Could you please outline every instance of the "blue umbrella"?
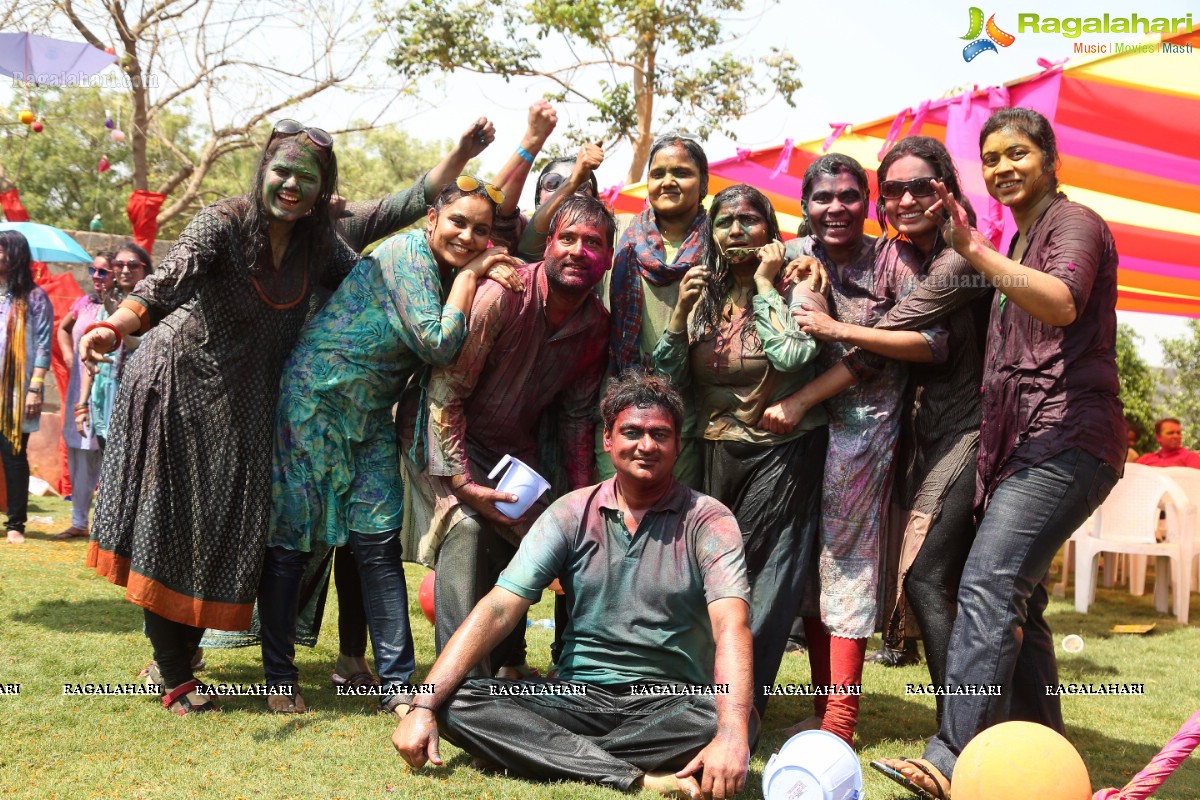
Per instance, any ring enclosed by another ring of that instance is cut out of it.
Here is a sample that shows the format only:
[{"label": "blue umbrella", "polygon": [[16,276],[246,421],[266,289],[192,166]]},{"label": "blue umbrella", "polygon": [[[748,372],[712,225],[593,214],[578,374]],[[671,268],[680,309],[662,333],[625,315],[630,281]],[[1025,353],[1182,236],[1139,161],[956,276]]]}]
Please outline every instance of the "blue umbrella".
[{"label": "blue umbrella", "polygon": [[76,241],[63,231],[53,226],[30,222],[2,222],[0,226],[0,231],[12,230],[22,233],[28,241],[34,261],[51,262],[71,262],[92,263],[93,259]]}]

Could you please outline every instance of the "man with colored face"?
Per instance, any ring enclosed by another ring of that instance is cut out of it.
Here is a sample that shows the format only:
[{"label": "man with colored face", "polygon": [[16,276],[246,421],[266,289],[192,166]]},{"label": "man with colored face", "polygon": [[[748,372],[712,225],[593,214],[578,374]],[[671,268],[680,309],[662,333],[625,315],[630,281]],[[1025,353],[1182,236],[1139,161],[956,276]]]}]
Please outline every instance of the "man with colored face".
[{"label": "man with colored face", "polygon": [[1200,454],[1183,447],[1182,429],[1179,420],[1172,418],[1165,418],[1157,421],[1155,425],[1155,437],[1160,446],[1160,450],[1137,458],[1136,463],[1157,467],[1171,467],[1182,466],[1200,469]]},{"label": "man with colored face", "polygon": [[[585,780],[623,791],[645,788],[672,796],[729,798],[744,787],[749,754],[752,677],[748,587],[741,536],[735,517],[724,505],[679,483],[673,476],[684,413],[682,399],[666,379],[633,371],[610,382],[601,406],[604,447],[616,471],[613,479],[566,494],[539,518],[494,587],[447,644],[426,678],[435,694],[419,696],[391,739],[409,765],[440,764],[438,732],[476,757],[524,778]],[[488,653],[556,577],[561,581],[570,610],[558,680],[520,682],[467,677],[470,666]]]},{"label": "man with colored face", "polygon": [[[548,499],[520,519],[509,518],[496,505],[517,498],[495,490],[488,475],[505,455],[512,455],[547,477],[555,475],[553,448],[539,448],[539,426],[544,412],[554,408],[563,465],[570,489],[588,485],[593,467],[594,414],[600,381],[606,367],[607,313],[592,290],[611,265],[614,221],[602,204],[593,198],[579,195],[567,199],[555,216],[544,261],[517,269],[525,290],[519,294],[491,281],[480,286],[472,306],[466,339],[454,364],[434,370],[428,385],[428,467],[423,472],[412,458],[406,458],[415,530],[424,532],[418,547],[418,559],[436,563],[436,641],[439,652],[510,559],[529,524]],[[489,677],[502,665],[524,671],[524,632],[522,624],[489,661],[484,658],[472,674]],[[406,416],[413,417],[412,404],[406,404]]]}]

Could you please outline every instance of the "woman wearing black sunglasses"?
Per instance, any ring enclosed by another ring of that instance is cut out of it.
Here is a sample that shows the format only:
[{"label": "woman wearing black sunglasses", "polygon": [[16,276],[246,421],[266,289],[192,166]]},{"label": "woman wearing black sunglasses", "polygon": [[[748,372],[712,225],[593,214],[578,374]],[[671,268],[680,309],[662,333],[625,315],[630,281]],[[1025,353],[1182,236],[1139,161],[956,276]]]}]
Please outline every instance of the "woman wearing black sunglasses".
[{"label": "woman wearing black sunglasses", "polygon": [[[805,329],[821,340],[841,342],[854,347],[844,360],[804,389],[805,404],[813,404],[877,375],[887,357],[910,361],[901,421],[894,500],[906,514],[898,587],[903,588],[925,644],[925,655],[933,685],[943,685],[958,582],[974,536],[973,509],[975,462],[981,413],[979,398],[986,319],[992,289],[942,238],[940,224],[925,212],[936,203],[935,182],[940,180],[974,222],[974,213],[960,188],[957,171],[945,146],[934,138],[917,136],[903,139],[885,155],[876,173],[881,191],[876,210],[899,234],[894,247],[914,246],[922,258],[921,285],[871,327],[850,322],[838,322],[814,310],[798,316]],[[885,645],[896,649],[904,637],[905,610],[899,600],[885,611]],[[944,352],[936,353],[918,330],[936,323],[947,327]],[[940,721],[943,705],[941,695],[937,697],[937,714]]]},{"label": "woman wearing black sunglasses", "polygon": [[419,219],[436,193],[494,138],[491,124],[481,118],[466,132],[453,152],[412,188],[376,201],[349,204],[337,219],[331,202],[337,184],[337,161],[329,133],[288,120],[279,123],[265,143],[249,193],[208,206],[188,225],[155,274],[142,281],[109,319],[92,325],[79,345],[84,360],[93,366],[111,352],[124,334],[144,334],[138,356],[127,363],[113,413],[88,559],[104,577],[128,587],[127,598],[144,608],[146,627],[161,675],[165,706],[178,714],[214,708],[198,691],[190,663],[204,629],[241,630],[249,626],[271,514],[271,457],[275,410],[282,367],[300,332],[357,261],[360,248]]}]

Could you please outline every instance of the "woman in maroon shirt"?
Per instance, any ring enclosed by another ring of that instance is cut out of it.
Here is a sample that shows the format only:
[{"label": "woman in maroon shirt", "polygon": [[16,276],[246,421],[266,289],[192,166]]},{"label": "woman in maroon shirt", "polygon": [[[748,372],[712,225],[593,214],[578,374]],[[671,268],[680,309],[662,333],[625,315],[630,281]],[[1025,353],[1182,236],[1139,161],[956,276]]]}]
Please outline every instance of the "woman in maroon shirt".
[{"label": "woman in maroon shirt", "polygon": [[[947,695],[941,727],[920,759],[884,759],[871,765],[923,798],[947,798],[956,759],[971,738],[987,727],[1011,719],[1035,721],[1064,733],[1058,697],[1046,695],[1045,686],[1058,683],[1052,636],[1043,614],[1048,599],[1042,581],[1057,550],[1102,501],[1119,478],[1126,452],[1115,355],[1117,254],[1109,228],[1094,211],[1070,201],[1058,191],[1056,138],[1048,121],[1034,110],[1000,109],[985,124],[979,136],[984,180],[990,195],[1010,209],[1019,229],[1006,256],[992,249],[943,186],[937,187],[941,201],[925,213],[945,217],[944,237],[973,267],[999,288],[992,306],[984,368],[976,501],[984,510],[961,581],[947,667],[946,685],[963,693]],[[999,697],[988,693],[992,685],[1000,685]]]}]

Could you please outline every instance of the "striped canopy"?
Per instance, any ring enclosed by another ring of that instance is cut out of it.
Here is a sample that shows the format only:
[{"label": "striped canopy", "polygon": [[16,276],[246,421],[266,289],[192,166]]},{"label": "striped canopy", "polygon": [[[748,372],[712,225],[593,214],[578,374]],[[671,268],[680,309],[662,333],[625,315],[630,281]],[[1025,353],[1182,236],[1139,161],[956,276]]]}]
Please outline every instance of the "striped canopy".
[{"label": "striped canopy", "polygon": [[[803,171],[824,152],[840,152],[854,157],[867,168],[874,198],[877,194],[875,171],[883,154],[901,137],[918,134],[932,136],[946,143],[957,164],[965,190],[979,215],[979,228],[1004,247],[1016,230],[1010,213],[985,193],[977,144],[979,131],[993,109],[1011,106],[1034,107],[1053,122],[1061,158],[1060,186],[1072,199],[1096,210],[1112,228],[1120,256],[1118,309],[1200,317],[1200,70],[1193,65],[1199,54],[1152,53],[1133,52],[1060,64],[1039,61],[1044,71],[1004,86],[973,90],[955,98],[924,102],[895,116],[863,125],[835,125],[828,139],[796,144],[787,139],[781,146],[755,151],[739,150],[734,157],[710,163],[710,195],[736,183],[748,183],[763,191],[773,203],[784,231],[795,231],[802,216],[800,199]],[[614,204],[618,212],[639,212],[645,205],[646,185],[624,186]],[[1199,25],[1189,33],[1163,36],[1162,42],[1200,50]],[[881,232],[872,205],[866,232],[877,235]]]}]

